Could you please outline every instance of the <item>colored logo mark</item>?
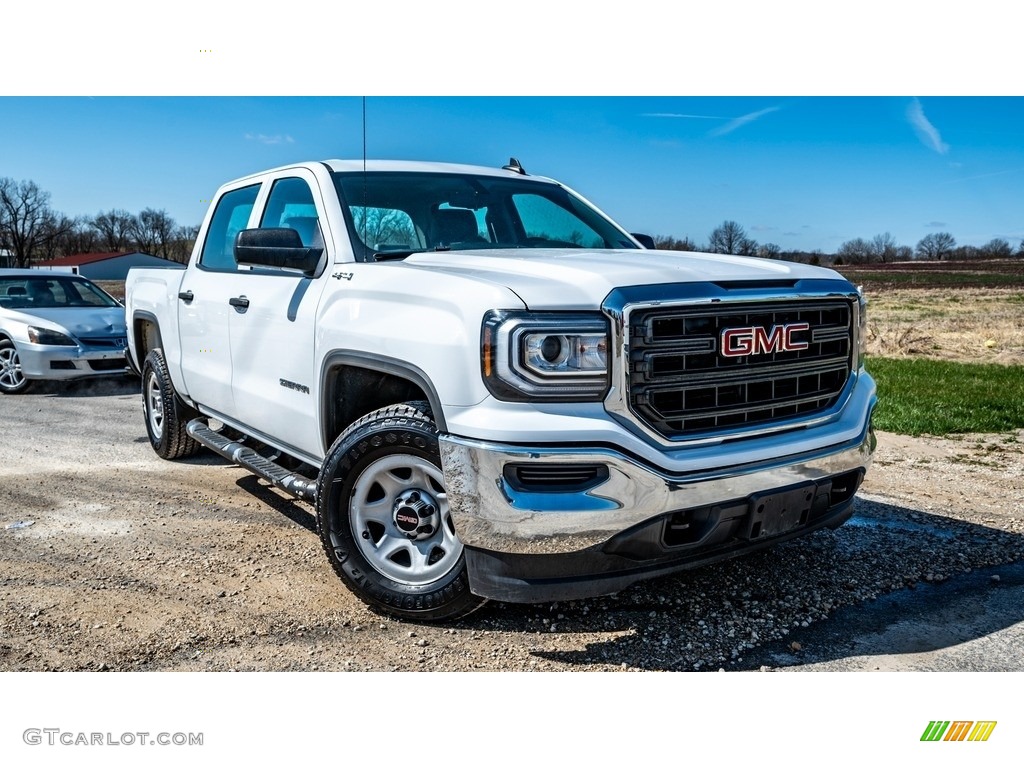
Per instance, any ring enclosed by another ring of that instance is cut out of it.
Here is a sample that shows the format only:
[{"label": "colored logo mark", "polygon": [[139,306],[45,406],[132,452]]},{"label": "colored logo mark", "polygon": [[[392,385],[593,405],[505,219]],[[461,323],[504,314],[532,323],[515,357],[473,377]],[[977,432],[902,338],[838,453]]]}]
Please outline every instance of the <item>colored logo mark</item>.
[{"label": "colored logo mark", "polygon": [[930,721],[920,740],[925,741],[988,741],[998,721]]}]

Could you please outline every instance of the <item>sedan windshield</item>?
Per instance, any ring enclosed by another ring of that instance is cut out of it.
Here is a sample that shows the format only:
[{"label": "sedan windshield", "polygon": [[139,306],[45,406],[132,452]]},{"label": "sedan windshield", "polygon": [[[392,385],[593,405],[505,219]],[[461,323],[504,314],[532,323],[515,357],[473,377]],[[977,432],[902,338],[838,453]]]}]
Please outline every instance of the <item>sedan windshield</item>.
[{"label": "sedan windshield", "polygon": [[15,309],[104,307],[115,307],[119,304],[110,296],[93,284],[82,278],[48,276],[20,276],[0,277],[0,307]]},{"label": "sedan windshield", "polygon": [[441,173],[377,172],[334,173],[335,183],[344,209],[352,240],[363,252],[355,254],[360,261],[403,256],[417,251],[501,248],[549,248],[630,249],[638,247],[623,231],[573,194],[557,184],[537,180]]}]

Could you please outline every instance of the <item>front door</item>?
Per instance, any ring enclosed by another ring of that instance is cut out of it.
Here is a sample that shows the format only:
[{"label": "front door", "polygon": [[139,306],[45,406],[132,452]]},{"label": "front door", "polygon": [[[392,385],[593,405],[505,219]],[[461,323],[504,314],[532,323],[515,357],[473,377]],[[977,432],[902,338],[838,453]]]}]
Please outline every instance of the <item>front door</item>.
[{"label": "front door", "polygon": [[[315,323],[318,304],[329,274],[321,270],[321,278],[311,278],[288,270],[257,267],[247,270],[243,267],[235,276],[236,297],[244,302],[244,307],[234,307],[230,315],[231,353],[233,372],[234,412],[240,422],[298,452],[314,457],[320,454],[318,422],[319,383],[314,364]],[[311,173],[294,169],[274,179],[258,223],[260,228],[290,228],[296,230],[306,247],[325,247],[324,218],[316,179]],[[322,261],[334,256],[325,252]]]}]

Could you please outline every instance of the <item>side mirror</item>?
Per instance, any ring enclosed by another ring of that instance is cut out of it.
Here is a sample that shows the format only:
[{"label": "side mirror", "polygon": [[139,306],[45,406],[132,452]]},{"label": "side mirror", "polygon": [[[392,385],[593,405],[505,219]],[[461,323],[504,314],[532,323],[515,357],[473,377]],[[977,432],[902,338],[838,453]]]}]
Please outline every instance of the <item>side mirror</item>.
[{"label": "side mirror", "polygon": [[656,249],[657,247],[652,236],[646,234],[634,233],[630,233],[645,249]]},{"label": "side mirror", "polygon": [[303,245],[299,234],[296,230],[288,228],[265,228],[239,231],[234,246],[234,257],[237,264],[241,264],[298,270],[307,275],[315,273],[324,249],[320,247],[307,247]]}]

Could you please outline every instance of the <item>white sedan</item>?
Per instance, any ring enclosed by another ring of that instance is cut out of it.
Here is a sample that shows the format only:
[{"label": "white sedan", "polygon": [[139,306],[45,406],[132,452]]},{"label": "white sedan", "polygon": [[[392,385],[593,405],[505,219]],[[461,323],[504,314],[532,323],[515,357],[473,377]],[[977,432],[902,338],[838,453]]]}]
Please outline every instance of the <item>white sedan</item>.
[{"label": "white sedan", "polygon": [[124,351],[126,342],[125,309],[119,302],[90,281],[73,274],[33,270],[0,269],[0,393],[11,394],[25,391],[35,379],[71,379],[124,373],[126,369]]}]

